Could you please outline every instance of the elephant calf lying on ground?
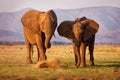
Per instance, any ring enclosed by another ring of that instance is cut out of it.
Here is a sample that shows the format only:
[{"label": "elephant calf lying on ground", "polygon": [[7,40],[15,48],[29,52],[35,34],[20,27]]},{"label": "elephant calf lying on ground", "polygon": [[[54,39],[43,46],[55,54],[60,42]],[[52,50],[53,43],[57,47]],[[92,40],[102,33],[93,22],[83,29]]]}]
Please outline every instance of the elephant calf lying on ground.
[{"label": "elephant calf lying on ground", "polygon": [[78,18],[74,21],[63,21],[59,26],[57,30],[60,36],[66,37],[67,38],[72,41],[73,45],[73,47],[75,58],[75,66],[77,67],[81,66],[79,67],[83,67],[86,66],[86,61],[85,56],[86,50],[86,46],[89,46],[90,60],[90,61],[89,65],[93,66],[94,64],[94,58],[93,53],[94,49],[95,33],[98,32],[99,26],[94,20],[88,19],[85,17],[81,17],[83,18]]}]

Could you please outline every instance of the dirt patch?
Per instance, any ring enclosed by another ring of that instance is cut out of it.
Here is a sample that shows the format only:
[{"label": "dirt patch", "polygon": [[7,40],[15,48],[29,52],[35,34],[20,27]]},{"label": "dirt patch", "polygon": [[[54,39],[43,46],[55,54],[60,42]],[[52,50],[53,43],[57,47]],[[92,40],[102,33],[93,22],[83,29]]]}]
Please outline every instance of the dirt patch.
[{"label": "dirt patch", "polygon": [[51,59],[53,60],[47,61],[48,60],[44,61],[38,62],[35,67],[38,68],[51,68],[56,69],[60,67],[60,61],[56,58]]}]

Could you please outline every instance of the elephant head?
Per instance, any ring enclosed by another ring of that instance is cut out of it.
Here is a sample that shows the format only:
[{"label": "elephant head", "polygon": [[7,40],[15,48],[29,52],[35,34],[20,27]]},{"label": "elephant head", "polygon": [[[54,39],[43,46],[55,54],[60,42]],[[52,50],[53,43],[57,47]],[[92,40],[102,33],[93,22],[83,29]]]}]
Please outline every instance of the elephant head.
[{"label": "elephant head", "polygon": [[77,18],[76,17],[75,22],[80,22],[88,19],[84,16],[85,17]]},{"label": "elephant head", "polygon": [[[79,26],[82,33],[83,34],[80,33],[82,37],[81,37],[84,42],[85,42],[90,39],[91,35],[92,37],[97,31],[98,33],[99,25],[93,20],[88,19],[85,17],[81,18],[77,18],[76,20],[77,20],[76,24],[82,24],[77,26]],[[74,31],[74,33],[75,33],[75,32]]]},{"label": "elephant head", "polygon": [[77,43],[75,44],[79,46],[79,43],[80,35],[77,34],[80,34],[80,30],[81,31],[79,27],[81,27],[79,25],[81,24],[76,24],[76,22],[74,21],[63,21],[59,26],[57,29],[59,35],[64,37],[72,41],[73,42]]},{"label": "elephant head", "polygon": [[49,10],[49,11],[45,13],[40,15],[39,20],[40,28],[43,33],[45,33],[45,38],[46,36],[45,42],[45,46],[46,48],[50,48],[50,44],[51,46],[50,41],[51,40],[53,33],[54,35],[55,30],[57,26],[57,18],[53,10]]},{"label": "elephant head", "polygon": [[42,12],[35,10],[31,10],[29,11],[24,15],[23,16],[21,20],[24,26],[25,27],[26,27],[36,34],[41,35],[43,35],[44,33],[45,37],[45,43],[44,41],[45,48],[50,48],[51,44],[50,45],[50,41],[52,37],[52,35],[53,35],[55,30],[57,26],[57,19],[56,15],[53,10],[49,10],[48,12]]},{"label": "elephant head", "polygon": [[79,21],[75,22],[77,21],[65,21],[60,24],[57,30],[60,36],[66,37],[67,38],[73,41],[73,43],[74,41],[76,45],[79,46],[80,46],[81,41],[86,41],[93,35],[98,31],[99,26],[95,21],[87,19],[83,20],[80,20],[80,23]]}]

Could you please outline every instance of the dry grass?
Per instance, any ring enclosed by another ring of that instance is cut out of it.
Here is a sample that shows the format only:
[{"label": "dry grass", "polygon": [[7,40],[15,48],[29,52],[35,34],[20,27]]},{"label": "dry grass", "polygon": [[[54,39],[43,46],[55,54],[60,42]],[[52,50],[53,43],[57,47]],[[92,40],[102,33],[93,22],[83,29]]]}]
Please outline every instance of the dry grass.
[{"label": "dry grass", "polygon": [[[0,46],[0,80],[71,80],[69,79],[74,80],[120,80],[120,46],[105,46],[99,45],[95,46],[95,54],[94,52],[95,59],[95,63],[96,65],[92,67],[88,66],[88,64],[86,68],[78,68],[74,67],[74,56],[72,48],[72,46],[62,45],[64,46],[53,46],[49,49],[48,49],[46,54],[48,58],[48,61],[52,59],[52,58],[56,58],[60,60],[61,64],[60,63],[60,68],[56,69],[44,68],[46,69],[37,69],[33,67],[31,67],[37,63],[37,52],[35,47],[34,46],[34,51],[35,51],[32,59],[33,59],[34,64],[25,64],[26,56],[26,50],[25,46]],[[87,61],[87,65],[88,63],[89,59],[89,55],[88,50],[86,55]]]}]

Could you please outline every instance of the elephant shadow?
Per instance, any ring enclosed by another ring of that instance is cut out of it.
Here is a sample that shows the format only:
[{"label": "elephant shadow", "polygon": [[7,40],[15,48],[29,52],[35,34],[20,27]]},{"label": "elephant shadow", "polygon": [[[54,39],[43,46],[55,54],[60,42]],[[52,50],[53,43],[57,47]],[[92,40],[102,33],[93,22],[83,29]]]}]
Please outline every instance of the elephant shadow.
[{"label": "elephant shadow", "polygon": [[103,64],[100,63],[100,64],[95,65],[95,67],[101,67],[99,68],[106,67],[110,68],[111,67],[120,68],[120,61],[116,61],[118,62],[102,62]]},{"label": "elephant shadow", "polygon": [[[118,62],[100,62],[93,66],[91,66],[87,65],[86,67],[83,68],[120,68],[120,61],[116,61]],[[59,66],[63,69],[75,69],[77,68],[73,65],[64,65],[66,64]]]}]

